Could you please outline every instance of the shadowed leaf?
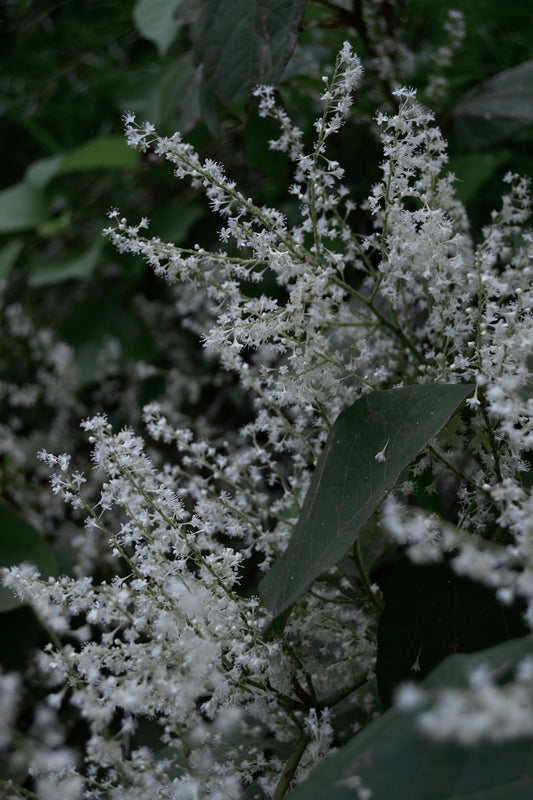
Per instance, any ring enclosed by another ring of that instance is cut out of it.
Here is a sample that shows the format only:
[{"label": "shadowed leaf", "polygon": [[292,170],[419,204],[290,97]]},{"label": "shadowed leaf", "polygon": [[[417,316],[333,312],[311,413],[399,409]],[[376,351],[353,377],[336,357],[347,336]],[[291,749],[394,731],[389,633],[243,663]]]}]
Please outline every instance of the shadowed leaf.
[{"label": "shadowed leaf", "polygon": [[0,233],[8,233],[28,230],[36,227],[47,219],[49,215],[49,210],[46,203],[38,189],[26,182],[21,182],[0,192]]},{"label": "shadowed leaf", "polygon": [[382,585],[385,608],[380,620],[376,669],[376,674],[380,698],[384,707],[391,705],[395,689],[404,681],[421,680],[445,658],[454,652],[464,653],[481,651],[505,640],[525,636],[528,630],[524,615],[524,603],[505,604],[499,601],[494,590],[489,587],[454,573],[449,564],[413,564],[405,555],[389,571]]},{"label": "shadowed leaf", "polygon": [[[319,766],[303,784],[290,795],[291,800],[351,800],[359,795],[355,789],[358,780],[372,792],[371,796],[380,800],[396,800],[403,798],[419,800],[529,800],[533,795],[533,737],[517,739],[502,743],[482,743],[467,748],[454,743],[435,744],[417,730],[414,712],[391,709],[370,725],[328,760]],[[508,675],[516,663],[532,652],[532,639],[528,636],[472,655],[455,655],[446,659],[421,685],[428,689],[443,687],[467,687],[469,675],[482,664],[493,670],[505,670]]]},{"label": "shadowed leaf", "polygon": [[32,287],[38,287],[60,283],[67,280],[88,280],[92,275],[100,259],[103,243],[97,239],[91,246],[82,252],[47,260],[36,260],[29,275],[28,284]]},{"label": "shadowed leaf", "polygon": [[297,28],[305,8],[305,0],[204,0],[202,11],[195,36],[195,47],[198,58],[204,62],[205,94],[214,93],[222,102],[229,103],[236,98],[245,96],[253,86],[259,83],[274,83],[279,79],[296,43]]},{"label": "shadowed leaf", "polygon": [[454,111],[455,115],[471,115],[489,119],[493,117],[502,117],[519,120],[529,124],[533,121],[533,59],[494,76],[469,93],[455,106]]},{"label": "shadowed leaf", "polygon": [[88,171],[96,169],[120,169],[135,170],[139,164],[139,155],[131,148],[127,144],[124,137],[120,136],[103,136],[92,139],[67,154],[58,169],[57,174]]},{"label": "shadowed leaf", "polygon": [[176,10],[183,0],[138,0],[133,11],[133,17],[136,28],[143,37],[151,41],[157,46],[160,55],[165,55],[180,29],[180,23],[176,16]]}]

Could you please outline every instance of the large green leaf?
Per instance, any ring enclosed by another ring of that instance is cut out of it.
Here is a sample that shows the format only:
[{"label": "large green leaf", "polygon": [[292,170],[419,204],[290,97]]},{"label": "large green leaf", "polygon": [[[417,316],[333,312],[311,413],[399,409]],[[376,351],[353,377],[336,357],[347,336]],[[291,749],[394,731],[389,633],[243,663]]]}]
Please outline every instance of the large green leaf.
[{"label": "large green leaf", "polygon": [[533,59],[494,76],[469,93],[455,106],[454,111],[455,115],[472,115],[488,119],[494,116],[516,119],[528,124],[533,123]]},{"label": "large green leaf", "polygon": [[139,155],[131,148],[127,144],[124,136],[109,135],[90,139],[71,151],[60,155],[37,160],[30,165],[26,171],[24,185],[29,187],[34,191],[43,190],[56,175],[89,171],[100,169],[120,169],[135,170],[139,164]]},{"label": "large green leaf", "polygon": [[29,230],[37,227],[49,219],[50,210],[42,191],[54,176],[68,173],[89,171],[97,169],[120,169],[135,170],[139,164],[139,155],[128,146],[123,136],[102,136],[88,141],[79,147],[66,154],[36,161],[28,168],[25,180],[0,192],[0,234]]},{"label": "large green leaf", "polygon": [[[298,789],[288,796],[293,800],[351,800],[358,795],[353,788],[357,777],[372,793],[371,797],[381,800],[475,800],[529,800],[533,795],[533,738],[526,738],[500,743],[483,743],[468,748],[452,743],[436,744],[420,733],[415,722],[416,713],[395,709],[386,712],[314,771]],[[452,687],[467,687],[469,675],[483,663],[492,671],[503,670],[508,674],[513,666],[525,656],[533,653],[533,640],[528,636],[473,655],[454,655],[445,660],[422,684],[425,688]]]},{"label": "large green leaf", "polygon": [[[43,576],[47,577],[56,574],[56,566],[54,557],[47,543],[36,530],[6,506],[0,504],[0,566],[9,567],[24,562],[30,562],[36,565]],[[8,589],[0,585],[0,611],[5,611],[22,605],[21,601]]]},{"label": "large green leaf", "polygon": [[254,85],[261,83],[274,83],[278,81],[296,43],[297,29],[306,5],[305,0],[203,0],[201,15],[194,34],[196,54],[204,64],[205,95],[213,93],[224,103],[229,103],[236,98],[246,96]]},{"label": "large green leaf", "polygon": [[158,48],[160,55],[165,55],[168,49],[179,31],[180,23],[176,15],[176,10],[183,0],[137,0],[133,12],[134,23],[139,33],[145,38],[153,42]]},{"label": "large green leaf", "polygon": [[[440,430],[457,408],[473,390],[473,385],[439,385],[417,385],[370,394],[358,400],[338,417],[315,470],[299,520],[285,553],[273,566],[260,585],[261,596],[277,615],[300,598],[318,575],[337,563],[350,547],[375,509],[396,483],[401,472]],[[375,457],[383,451],[386,459],[382,462]]]},{"label": "large green leaf", "polygon": [[470,150],[485,149],[508,139],[532,124],[533,120],[533,59],[497,74],[466,94],[456,105],[453,110],[455,121],[456,135],[460,140],[463,147]]}]

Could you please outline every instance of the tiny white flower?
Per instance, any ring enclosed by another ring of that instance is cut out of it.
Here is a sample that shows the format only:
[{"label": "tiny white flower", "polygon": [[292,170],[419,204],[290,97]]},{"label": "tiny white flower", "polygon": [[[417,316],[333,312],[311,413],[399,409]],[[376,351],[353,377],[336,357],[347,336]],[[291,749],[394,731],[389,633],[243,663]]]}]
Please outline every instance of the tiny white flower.
[{"label": "tiny white flower", "polygon": [[388,439],[384,446],[382,450],[377,453],[376,453],[374,457],[376,461],[380,463],[384,463],[386,460],[386,450],[389,443],[390,439]]},{"label": "tiny white flower", "polygon": [[411,671],[416,672],[417,672],[421,671],[420,660],[420,656],[422,651],[423,645],[420,646],[416,659],[415,660],[415,661],[411,667]]},{"label": "tiny white flower", "polygon": [[474,409],[480,406],[480,402],[478,398],[478,385],[476,384],[474,395],[466,400],[466,403],[469,407]]}]

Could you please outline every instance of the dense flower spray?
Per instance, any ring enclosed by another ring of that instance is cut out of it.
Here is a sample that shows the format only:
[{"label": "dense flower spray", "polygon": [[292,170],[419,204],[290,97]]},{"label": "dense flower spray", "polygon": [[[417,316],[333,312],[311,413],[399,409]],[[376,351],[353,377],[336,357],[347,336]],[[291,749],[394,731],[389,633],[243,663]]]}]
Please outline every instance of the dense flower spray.
[{"label": "dense flower spray", "polygon": [[[68,455],[41,454],[53,471],[52,490],[87,516],[87,537],[95,530],[108,541],[116,574],[109,581],[83,577],[42,580],[28,564],[8,570],[3,581],[35,608],[50,634],[50,644],[37,660],[51,691],[47,707],[70,703],[89,729],[83,767],[62,744],[60,764],[42,758],[34,767],[44,788],[53,779],[65,798],[170,798],[178,800],[238,798],[248,784],[278,799],[335,748],[335,705],[349,697],[364,727],[376,710],[368,687],[373,676],[380,597],[364,571],[355,581],[340,570],[297,603],[285,625],[276,626],[258,598],[242,590],[242,575],[252,558],[263,572],[285,548],[298,518],[311,475],[335,419],[342,410],[366,393],[413,383],[476,383],[464,419],[457,418],[414,464],[412,478],[429,469],[436,480],[451,473],[457,483],[457,520],[448,526],[404,504],[414,485],[408,480],[384,505],[380,525],[390,538],[406,546],[414,559],[432,561],[452,552],[454,569],[494,587],[506,601],[525,598],[528,623],[533,623],[531,495],[520,479],[533,438],[531,397],[524,391],[529,375],[527,357],[533,343],[532,237],[522,229],[530,207],[526,181],[507,175],[509,190],[477,245],[471,240],[465,211],[454,195],[453,176],[445,173],[446,145],[430,114],[406,87],[395,90],[396,112],[378,114],[376,123],[383,150],[382,177],[361,206],[374,228],[364,237],[351,228],[350,215],[356,205],[343,181],[343,166],[328,157],[327,142],[346,121],[363,70],[357,57],[346,42],[326,83],[311,149],[267,85],[256,90],[260,114],[277,120],[281,135],[269,145],[286,153],[295,166],[291,193],[299,202],[300,219],[291,225],[280,210],[258,205],[241,193],[219,163],[201,157],[178,133],[166,139],[128,113],[125,120],[128,143],[170,160],[178,179],[189,179],[221,219],[219,250],[187,249],[143,235],[148,220],[132,225],[114,210],[106,234],[121,251],[140,255],[168,284],[185,283],[201,298],[202,342],[224,370],[234,374],[253,404],[254,418],[235,435],[186,426],[155,402],[143,409],[150,440],[175,451],[166,464],[130,428],[115,432],[103,414],[84,421],[101,487],[96,504],[84,497],[85,476],[71,468]],[[472,682],[467,702],[453,696],[420,716],[420,724],[427,733],[473,740],[486,729],[495,687],[484,676]],[[525,665],[506,699],[514,708],[531,702],[531,672]],[[481,535],[491,523],[508,532],[510,545],[497,547]],[[518,710],[501,735],[507,737],[530,731],[530,723]],[[484,723],[464,734],[461,718],[477,708]],[[261,288],[265,274],[274,277],[279,292],[249,292],[250,283]],[[371,796],[354,775],[353,786],[362,799]],[[375,458],[385,464],[387,444]],[[48,796],[38,782],[37,796]]]}]

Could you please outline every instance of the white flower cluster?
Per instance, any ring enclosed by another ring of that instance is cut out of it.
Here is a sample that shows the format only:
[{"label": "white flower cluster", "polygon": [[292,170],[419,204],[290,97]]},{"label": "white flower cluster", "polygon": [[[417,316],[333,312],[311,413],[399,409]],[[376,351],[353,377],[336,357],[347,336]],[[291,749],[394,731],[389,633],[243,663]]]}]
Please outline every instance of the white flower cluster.
[{"label": "white flower cluster", "polygon": [[[233,798],[253,779],[271,793],[283,768],[277,757],[266,759],[259,739],[266,731],[279,742],[304,736],[311,762],[329,753],[333,739],[330,710],[342,698],[355,694],[374,669],[376,610],[358,583],[336,574],[297,604],[283,630],[264,628],[270,617],[239,588],[248,559],[255,558],[265,570],[287,544],[328,431],[340,411],[366,392],[405,383],[477,382],[469,404],[470,426],[458,420],[421,457],[413,470],[461,480],[457,525],[464,539],[417,518],[409,540],[403,532],[414,516],[393,502],[386,507],[385,526],[420,559],[435,558],[457,546],[457,570],[464,571],[461,555],[490,520],[506,528],[514,538],[495,581],[493,563],[481,547],[475,576],[512,596],[525,594],[533,621],[532,541],[530,491],[520,485],[519,474],[533,437],[531,398],[523,399],[533,335],[532,238],[520,232],[529,212],[526,182],[509,175],[510,191],[476,247],[469,234],[464,210],[453,194],[453,176],[445,175],[446,145],[432,118],[407,88],[396,90],[397,112],[376,118],[383,148],[382,178],[362,205],[375,227],[367,237],[353,232],[347,217],[353,207],[340,164],[327,158],[326,141],[344,122],[361,75],[360,62],[346,43],[323,95],[324,108],[310,153],[305,152],[302,133],[276,104],[272,87],[258,88],[260,113],[279,121],[282,136],[270,145],[287,153],[296,168],[291,194],[299,202],[300,218],[292,225],[278,209],[255,205],[212,159],[203,160],[179,133],[165,139],[127,114],[126,131],[130,144],[169,159],[179,179],[189,178],[221,219],[219,250],[187,249],[143,235],[148,220],[132,226],[114,210],[106,234],[121,251],[140,255],[169,283],[185,282],[209,307],[203,343],[252,399],[255,416],[239,432],[207,438],[193,423],[174,425],[158,403],[144,408],[144,420],[155,445],[153,455],[130,428],[115,433],[103,413],[85,422],[101,487],[96,505],[84,499],[84,475],[70,471],[68,456],[41,456],[56,471],[52,490],[87,515],[87,525],[103,533],[119,566],[111,577],[42,579],[27,565],[10,569],[3,582],[36,608],[54,643],[41,655],[40,665],[51,685],[75,707],[89,728],[84,778],[90,798]],[[159,753],[137,742],[147,720],[156,722]],[[268,294],[261,289],[265,274],[275,279],[278,291]],[[247,734],[246,749],[233,733]],[[175,454],[164,464],[160,451]],[[251,282],[263,293],[246,291]]]},{"label": "white flower cluster", "polygon": [[[121,556],[128,573],[96,584],[89,578],[40,581],[35,569],[24,565],[10,570],[4,582],[33,607],[48,628],[54,641],[65,632],[80,645],[48,649],[41,657],[40,668],[56,687],[68,689],[71,703],[90,727],[91,736],[86,756],[95,798],[99,786],[115,792],[116,768],[125,756],[122,766],[139,798],[148,790],[143,777],[152,758],[128,748],[140,718],[157,719],[169,758],[180,759],[185,737],[194,751],[188,758],[197,781],[220,792],[232,771],[246,777],[242,755],[238,766],[229,760],[218,766],[209,753],[222,741],[219,717],[234,709],[236,726],[245,710],[259,719],[266,712],[275,726],[279,711],[260,702],[269,683],[283,688],[292,671],[282,651],[261,641],[256,599],[242,599],[235,593],[240,557],[236,551],[213,542],[206,553],[207,531],[194,531],[202,512],[198,509],[193,517],[183,509],[170,474],[162,480],[145,454],[141,440],[126,430],[114,436],[104,417],[97,417],[83,425],[92,434],[94,462],[105,476],[98,511],[90,510],[89,524],[103,528],[116,554]],[[81,476],[68,474],[68,456],[42,456],[61,471],[54,479],[54,489],[69,502],[80,498]],[[182,797],[182,781],[169,778],[165,760],[156,768],[161,796]],[[106,512],[119,507],[123,512],[120,530],[108,531],[105,524]],[[227,784],[224,797],[237,796],[237,789]],[[255,765],[253,749],[250,762]]]},{"label": "white flower cluster", "polygon": [[531,657],[527,657],[518,664],[514,681],[500,686],[497,671],[492,671],[485,665],[480,666],[471,673],[467,689],[447,688],[439,690],[435,698],[435,692],[425,692],[412,685],[406,685],[401,688],[396,701],[399,708],[407,711],[416,709],[423,705],[427,707],[418,713],[416,721],[418,729],[436,742],[455,741],[467,747],[483,742],[501,742],[533,735],[531,712],[533,700],[533,663]]}]

